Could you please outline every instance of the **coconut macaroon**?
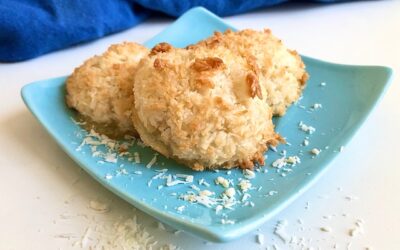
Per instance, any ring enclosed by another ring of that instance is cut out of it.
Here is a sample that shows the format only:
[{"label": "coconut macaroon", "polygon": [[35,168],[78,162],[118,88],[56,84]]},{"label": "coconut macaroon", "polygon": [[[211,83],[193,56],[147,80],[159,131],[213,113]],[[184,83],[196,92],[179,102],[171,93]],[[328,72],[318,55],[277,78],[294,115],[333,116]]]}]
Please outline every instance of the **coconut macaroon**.
[{"label": "coconut macaroon", "polygon": [[99,56],[95,56],[85,61],[83,65],[75,69],[74,73],[67,79],[66,86],[67,95],[66,100],[68,106],[75,109],[80,112],[83,116],[87,117],[95,123],[103,125],[110,125],[111,127],[119,129],[121,133],[127,133],[134,134],[136,133],[131,120],[131,114],[133,102],[133,79],[135,70],[140,60],[148,54],[148,49],[136,43],[125,42],[121,44],[113,45],[103,54]]},{"label": "coconut macaroon", "polygon": [[150,56],[142,59],[137,69],[134,80],[134,110],[132,114],[133,123],[142,140],[151,147],[165,156],[183,163],[196,170],[239,167],[252,169],[255,163],[264,164],[264,154],[269,144],[276,145],[281,138],[274,131],[272,120],[272,111],[265,99],[263,87],[259,83],[259,73],[253,69],[250,61],[233,53],[228,49],[222,47],[215,49],[202,48],[184,49],[176,49],[164,43],[157,46],[151,51]]},{"label": "coconut macaroon", "polygon": [[206,47],[213,49],[222,46],[228,49],[234,53],[246,58],[253,60],[253,65],[258,72],[260,83],[265,89],[267,93],[266,100],[273,110],[273,114],[281,116],[285,114],[287,107],[300,98],[303,89],[308,78],[308,74],[305,70],[305,66],[299,55],[296,51],[287,49],[279,39],[272,35],[270,30],[266,29],[263,31],[256,31],[248,29],[236,32],[229,30],[223,33],[217,32],[212,36],[196,44],[188,47]]}]

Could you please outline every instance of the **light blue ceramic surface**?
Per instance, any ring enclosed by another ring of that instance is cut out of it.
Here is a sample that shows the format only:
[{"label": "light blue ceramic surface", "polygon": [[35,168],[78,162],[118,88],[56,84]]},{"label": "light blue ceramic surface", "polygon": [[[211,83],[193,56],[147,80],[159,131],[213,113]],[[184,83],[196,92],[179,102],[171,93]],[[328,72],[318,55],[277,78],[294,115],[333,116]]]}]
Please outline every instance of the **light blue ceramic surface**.
[{"label": "light blue ceramic surface", "polygon": [[[327,168],[329,163],[339,154],[339,149],[347,143],[367,117],[385,91],[391,76],[391,69],[379,66],[355,66],[334,64],[306,57],[303,58],[311,77],[303,96],[297,105],[292,106],[284,117],[275,119],[276,130],[292,144],[278,146],[278,153],[269,151],[266,165],[267,173],[261,172],[251,181],[256,188],[248,192],[253,196],[248,200],[254,203],[254,207],[238,205],[234,210],[224,211],[228,219],[236,222],[232,225],[221,225],[222,216],[211,209],[198,204],[190,204],[170,194],[174,192],[183,193],[190,189],[188,183],[158,190],[158,186],[164,184],[166,180],[154,180],[149,188],[148,181],[156,174],[156,170],[167,168],[170,174],[182,173],[194,175],[195,185],[221,194],[223,188],[214,184],[214,179],[219,176],[232,179],[237,183],[237,178],[243,178],[242,172],[234,169],[229,176],[226,171],[214,172],[193,172],[173,161],[160,157],[156,165],[149,169],[145,167],[155,153],[151,149],[134,146],[131,150],[140,152],[143,164],[133,164],[122,158],[117,164],[99,164],[97,159],[91,156],[90,150],[85,146],[82,151],[75,151],[83,139],[77,135],[81,128],[70,120],[75,115],[64,103],[64,77],[40,81],[25,86],[22,90],[22,96],[26,104],[31,111],[69,156],[98,181],[113,192],[143,211],[176,228],[211,241],[230,241],[255,229],[285,207],[314,183]],[[149,48],[159,42],[165,41],[180,47],[193,43],[210,35],[215,31],[223,31],[228,28],[232,28],[220,19],[203,8],[196,8],[189,11],[165,30],[146,43]],[[294,167],[279,171],[271,167],[271,163],[278,158],[280,150],[286,150],[288,155],[299,155],[302,163]],[[105,178],[107,173],[115,173],[122,163],[129,174],[116,176],[109,180]],[[310,135],[298,129],[299,121],[316,128],[316,132]],[[321,153],[313,158],[309,151],[313,148],[322,149]],[[207,188],[196,183],[202,178],[212,185]],[[313,111],[309,108],[316,103],[322,104],[322,108]],[[310,145],[300,146],[307,135]],[[183,205],[187,207],[180,213],[176,208]],[[133,174],[134,171],[142,171],[142,175]],[[321,82],[327,83],[322,87]]]}]

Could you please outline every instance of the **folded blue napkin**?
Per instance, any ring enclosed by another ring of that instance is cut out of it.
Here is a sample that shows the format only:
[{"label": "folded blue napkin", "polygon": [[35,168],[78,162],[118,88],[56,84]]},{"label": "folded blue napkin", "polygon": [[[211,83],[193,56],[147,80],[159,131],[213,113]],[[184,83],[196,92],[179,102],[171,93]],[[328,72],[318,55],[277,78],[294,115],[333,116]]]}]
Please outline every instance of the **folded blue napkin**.
[{"label": "folded blue napkin", "polygon": [[[269,6],[289,1],[286,0],[166,0],[0,0],[0,62],[15,62],[30,59],[46,53],[96,39],[134,26],[141,22],[151,15],[163,13],[176,17],[195,6],[204,6],[218,15],[225,16],[244,12],[254,9]],[[316,0],[320,2],[335,2],[335,0]]]}]

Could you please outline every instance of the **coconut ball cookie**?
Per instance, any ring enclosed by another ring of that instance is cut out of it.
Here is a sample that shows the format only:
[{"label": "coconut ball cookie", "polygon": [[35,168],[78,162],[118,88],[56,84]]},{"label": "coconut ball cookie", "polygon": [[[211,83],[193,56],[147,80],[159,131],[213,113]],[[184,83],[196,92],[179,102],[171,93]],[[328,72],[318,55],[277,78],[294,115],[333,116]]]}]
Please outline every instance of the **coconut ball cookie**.
[{"label": "coconut ball cookie", "polygon": [[136,43],[125,42],[121,44],[113,45],[103,54],[99,56],[95,56],[85,61],[83,65],[75,69],[74,73],[67,79],[66,86],[66,102],[68,106],[77,110],[84,116],[96,123],[110,125],[124,132],[132,134],[136,133],[131,121],[131,113],[133,101],[133,79],[135,70],[140,60],[148,54],[148,49]]},{"label": "coconut ball cookie", "polygon": [[230,50],[234,53],[253,60],[253,66],[258,72],[260,79],[260,83],[265,89],[268,95],[266,100],[273,110],[273,114],[281,116],[285,114],[287,107],[299,99],[309,76],[305,70],[305,66],[297,52],[292,50],[287,49],[279,39],[272,35],[270,30],[256,31],[248,29],[236,32],[229,30],[223,33],[216,32],[214,35],[196,44],[188,47],[206,47],[213,49],[223,46]]},{"label": "coconut ball cookie", "polygon": [[274,131],[274,127],[272,123],[272,111],[265,99],[265,91],[259,83],[259,73],[253,69],[250,61],[233,53],[225,47],[210,49],[206,47],[187,49],[176,49],[166,44],[161,44],[151,51],[150,56],[142,59],[134,76],[134,108],[132,114],[133,123],[142,140],[154,149],[167,157],[172,158],[196,170],[239,167],[244,168],[253,168],[254,163],[264,164],[264,154],[269,144],[276,145],[281,138]]}]

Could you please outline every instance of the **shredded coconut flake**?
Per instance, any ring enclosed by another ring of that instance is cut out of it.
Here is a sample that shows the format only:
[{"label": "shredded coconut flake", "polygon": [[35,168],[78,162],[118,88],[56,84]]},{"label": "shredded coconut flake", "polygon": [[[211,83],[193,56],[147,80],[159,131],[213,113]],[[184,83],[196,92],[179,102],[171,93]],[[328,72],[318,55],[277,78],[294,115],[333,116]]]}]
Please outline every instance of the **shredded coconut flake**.
[{"label": "shredded coconut flake", "polygon": [[322,227],[319,229],[323,232],[330,232],[333,230],[329,227]]},{"label": "shredded coconut flake", "polygon": [[305,124],[301,121],[300,120],[299,127],[300,129],[305,132],[309,134],[313,134],[316,130],[314,127],[310,126],[309,126]]},{"label": "shredded coconut flake", "polygon": [[272,196],[278,193],[277,191],[273,190],[272,190],[267,193],[269,194],[267,195]]},{"label": "shredded coconut flake", "polygon": [[207,183],[203,178],[198,181],[199,185],[205,185],[203,186],[209,187],[210,185],[211,184]]},{"label": "shredded coconut flake", "polygon": [[321,151],[320,149],[314,148],[310,151],[313,155],[319,155]]},{"label": "shredded coconut flake", "polygon": [[154,155],[150,162],[146,165],[146,168],[150,168],[156,163],[157,159],[157,155]]},{"label": "shredded coconut flake", "polygon": [[175,209],[179,212],[183,212],[185,210],[186,206],[183,205],[178,207]]},{"label": "shredded coconut flake", "polygon": [[241,190],[241,191],[246,192],[252,187],[252,185],[249,180],[244,180],[244,179],[240,181],[239,184],[238,184]]},{"label": "shredded coconut flake", "polygon": [[284,243],[287,243],[289,239],[289,237],[285,231],[285,227],[286,227],[288,223],[287,220],[280,220],[282,221],[278,221],[276,225],[274,230],[274,234],[278,236]]},{"label": "shredded coconut flake", "polygon": [[236,193],[235,189],[232,187],[228,188],[227,191],[226,189],[224,193],[230,198],[234,197]]},{"label": "shredded coconut flake", "polygon": [[257,234],[256,237],[256,242],[261,245],[265,244],[264,243],[264,235],[262,234]]},{"label": "shredded coconut flake", "polygon": [[316,110],[322,108],[322,104],[318,103],[316,103],[312,105],[311,108],[312,110]]},{"label": "shredded coconut flake", "polygon": [[220,176],[216,178],[215,181],[216,184],[219,185],[223,186],[224,188],[228,188],[229,186],[229,181],[223,177]]},{"label": "shredded coconut flake", "polygon": [[[185,184],[192,183],[194,178],[192,175],[178,174],[173,176],[172,175],[168,175],[166,183],[166,186],[171,187],[169,186],[174,186],[180,184]],[[185,180],[181,180],[183,178]],[[181,179],[177,179],[180,178],[181,178]]]},{"label": "shredded coconut flake", "polygon": [[357,220],[355,223],[355,227],[349,230],[349,235],[352,237],[357,236],[355,235],[360,234],[364,232],[363,225],[363,221],[361,220]]},{"label": "shredded coconut flake", "polygon": [[91,200],[89,204],[89,208],[98,212],[104,213],[109,212],[110,208],[109,209],[109,204],[101,202],[96,200]]},{"label": "shredded coconut flake", "polygon": [[294,166],[302,162],[298,156],[289,156],[287,157],[283,157],[279,158],[272,163],[272,167],[278,168],[279,169],[284,167],[288,165]]},{"label": "shredded coconut flake", "polygon": [[208,190],[201,190],[203,191],[199,191],[199,195],[202,196],[208,196],[206,197],[213,195],[214,193]]},{"label": "shredded coconut flake", "polygon": [[235,221],[233,220],[226,219],[222,218],[221,220],[221,224],[226,225],[230,225],[228,224],[232,225],[235,224]]},{"label": "shredded coconut flake", "polygon": [[[94,227],[87,227],[81,237],[77,241],[72,244],[73,247],[77,247],[85,249],[132,249],[141,250],[154,249],[154,246],[158,243],[145,229],[142,225],[138,223],[136,217],[126,219],[121,219],[110,225],[102,224],[97,222]],[[71,239],[77,236],[61,234],[62,238]]]},{"label": "shredded coconut flake", "polygon": [[242,197],[241,202],[244,202],[248,200],[251,196],[249,193],[244,193]]},{"label": "shredded coconut flake", "polygon": [[135,163],[139,164],[140,162],[141,164],[140,156],[138,152],[134,152],[134,157]]},{"label": "shredded coconut flake", "polygon": [[243,174],[245,178],[250,179],[256,178],[255,177],[255,173],[252,171],[248,169],[244,169],[246,170],[243,170]]}]

